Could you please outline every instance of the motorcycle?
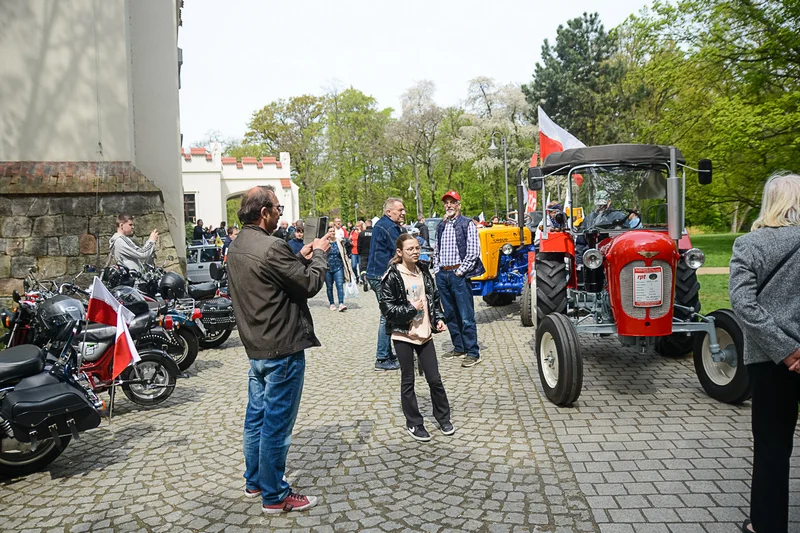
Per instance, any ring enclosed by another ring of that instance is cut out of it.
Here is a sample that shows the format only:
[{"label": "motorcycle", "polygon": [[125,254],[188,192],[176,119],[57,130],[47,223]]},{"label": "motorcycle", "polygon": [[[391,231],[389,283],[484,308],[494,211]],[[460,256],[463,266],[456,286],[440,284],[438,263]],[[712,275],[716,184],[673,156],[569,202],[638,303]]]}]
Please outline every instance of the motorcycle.
[{"label": "motorcycle", "polygon": [[[77,440],[81,432],[95,428],[100,424],[99,410],[104,405],[93,391],[87,390],[77,383],[68,348],[83,324],[84,312],[82,303],[74,299],[62,296],[49,300],[41,306],[38,315],[40,328],[54,341],[49,350],[30,344],[17,345],[0,352],[0,477],[11,477],[23,475],[44,468],[61,454],[73,438]],[[10,317],[6,310],[1,318],[6,322]],[[64,349],[58,350],[60,344]]]},{"label": "motorcycle", "polygon": [[163,268],[146,265],[146,270],[140,273],[128,269],[122,266],[117,265],[104,268],[101,280],[108,288],[131,287],[140,292],[151,309],[157,311],[161,325],[172,324],[169,328],[165,327],[162,333],[149,332],[143,338],[164,350],[173,358],[183,372],[195,362],[199,352],[200,341],[206,333],[201,321],[202,313],[200,309],[196,308],[193,301],[183,301],[178,306],[176,302],[168,302],[158,297],[157,286],[163,274]]},{"label": "motorcycle", "polygon": [[[76,381],[87,389],[96,393],[107,391],[113,386],[120,385],[128,398],[139,405],[151,406],[165,401],[174,392],[175,382],[181,372],[174,360],[159,347],[164,335],[160,327],[156,326],[157,313],[149,309],[141,294],[129,287],[120,287],[111,293],[135,314],[135,318],[129,325],[129,332],[135,343],[141,359],[134,365],[127,367],[115,381],[111,376],[116,331],[116,327],[93,323],[83,326],[81,335],[70,339],[71,343],[65,349],[73,358],[72,367],[76,373]],[[72,283],[64,283],[59,287],[53,282],[39,282],[30,270],[24,284],[26,301],[15,291],[13,300],[19,304],[13,314],[6,311],[0,312],[0,317],[9,329],[5,339],[9,346],[16,346],[19,342],[44,346],[54,341],[50,329],[42,327],[41,313],[48,313],[51,302],[66,298],[64,292],[89,297],[89,293]]]}]

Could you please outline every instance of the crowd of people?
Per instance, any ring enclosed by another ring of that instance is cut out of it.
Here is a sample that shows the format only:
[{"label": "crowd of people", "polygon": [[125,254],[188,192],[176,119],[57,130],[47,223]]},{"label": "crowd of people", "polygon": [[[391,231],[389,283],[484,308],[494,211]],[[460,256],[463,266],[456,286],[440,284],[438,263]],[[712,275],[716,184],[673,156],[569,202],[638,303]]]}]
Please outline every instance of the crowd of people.
[{"label": "crowd of people", "polygon": [[[264,513],[299,511],[315,506],[318,499],[293,492],[285,477],[286,458],[303,388],[306,348],[319,346],[307,301],[326,285],[331,311],[346,311],[342,286],[361,277],[374,290],[380,309],[375,371],[401,370],[400,397],[408,434],[417,441],[430,441],[415,395],[415,357],[429,387],[433,414],[443,435],[454,435],[449,401],[440,375],[432,335],[448,331],[454,348],[442,358],[460,360],[466,369],[482,362],[469,279],[482,273],[477,224],[461,214],[461,198],[457,191],[449,191],[441,198],[446,215],[435,231],[432,261],[420,260],[429,236],[422,234],[423,218],[408,233],[405,228],[406,211],[401,198],[387,198],[382,216],[374,225],[368,220],[345,226],[339,217],[333,220],[326,236],[304,244],[304,222],[298,221],[291,226],[280,219],[284,211],[270,185],[252,188],[243,198],[238,215],[244,226],[238,236],[225,228],[230,292],[236,312],[240,337],[250,361],[247,408],[244,422],[245,495],[261,498]],[[800,399],[800,304],[784,295],[793,294],[800,282],[800,175],[790,174],[772,176],[765,185],[760,214],[749,233],[736,239],[730,266],[730,301],[744,332],[744,359],[752,384],[752,428],[754,448],[750,511],[742,532],[788,531],[790,461]],[[110,239],[110,255],[132,269],[151,259],[159,233],[154,229],[142,248],[133,243],[133,217],[121,214],[117,220],[117,233]],[[600,217],[610,206],[610,198],[598,193],[591,217]],[[554,204],[547,208],[549,227],[563,224],[560,205]],[[630,229],[641,228],[638,211],[629,213],[624,224]],[[196,236],[207,231],[198,220]],[[339,304],[334,302],[335,286]]]}]

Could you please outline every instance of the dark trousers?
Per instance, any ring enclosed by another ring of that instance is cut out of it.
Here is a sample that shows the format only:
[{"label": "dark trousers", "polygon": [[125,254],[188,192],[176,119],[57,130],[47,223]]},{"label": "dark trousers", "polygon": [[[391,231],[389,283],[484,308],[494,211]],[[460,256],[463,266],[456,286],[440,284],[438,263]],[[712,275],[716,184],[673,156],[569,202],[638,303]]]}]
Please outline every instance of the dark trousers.
[{"label": "dark trousers", "polygon": [[751,493],[750,518],[757,533],[787,533],[788,527],[790,458],[792,453],[794,434],[798,416],[798,402],[800,398],[800,375],[791,371],[782,363],[765,362],[748,365],[752,386],[752,429],[754,441],[754,454]]},{"label": "dark trousers", "polygon": [[418,345],[398,340],[393,340],[394,348],[401,367],[401,406],[407,422],[408,428],[423,424],[423,418],[419,410],[415,390],[415,374],[414,353],[416,353],[429,387],[434,416],[440,425],[450,421],[450,411],[449,402],[439,373],[435,350],[432,340],[422,345]]},{"label": "dark trousers", "polygon": [[468,357],[479,358],[480,354],[477,336],[477,327],[474,310],[474,300],[469,279],[457,276],[455,270],[440,270],[436,275],[436,283],[439,290],[447,327],[450,334],[455,352],[466,353]]}]

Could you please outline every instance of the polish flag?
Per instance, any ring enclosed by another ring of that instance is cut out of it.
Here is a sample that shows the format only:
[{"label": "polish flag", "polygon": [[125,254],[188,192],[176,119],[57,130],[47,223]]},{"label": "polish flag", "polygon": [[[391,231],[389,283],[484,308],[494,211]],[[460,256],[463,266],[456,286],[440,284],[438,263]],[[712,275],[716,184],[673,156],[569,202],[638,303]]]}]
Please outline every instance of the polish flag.
[{"label": "polish flag", "polygon": [[115,379],[131,364],[139,361],[140,357],[132,340],[125,320],[122,313],[117,313],[116,329],[116,334],[112,366],[112,380]]},{"label": "polish flag", "polygon": [[[585,147],[585,144],[580,141],[570,133],[553,122],[539,105],[538,110],[540,154],[542,161],[551,153],[558,152],[573,148]],[[576,183],[579,187],[583,180],[582,176],[574,175]]]},{"label": "polish flag", "polygon": [[[536,211],[537,207],[537,191],[529,189],[525,185],[525,190],[527,191],[526,206],[525,213]],[[532,155],[529,166],[532,168],[538,166],[538,157],[535,151]]]},{"label": "polish flag", "polygon": [[110,326],[115,326],[118,322],[117,318],[118,310],[121,309],[121,314],[126,322],[130,322],[134,318],[134,314],[129,310],[120,304],[102,283],[99,278],[95,276],[90,291],[90,296],[87,311],[87,320],[93,322],[101,323]]}]

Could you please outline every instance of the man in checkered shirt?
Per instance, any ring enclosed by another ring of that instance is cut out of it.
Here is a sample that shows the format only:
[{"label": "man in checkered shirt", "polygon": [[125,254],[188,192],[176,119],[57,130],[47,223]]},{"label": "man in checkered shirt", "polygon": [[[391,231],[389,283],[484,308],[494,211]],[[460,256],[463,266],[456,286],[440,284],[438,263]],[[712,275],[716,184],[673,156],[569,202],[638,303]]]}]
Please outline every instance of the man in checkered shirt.
[{"label": "man in checkered shirt", "polygon": [[451,190],[442,197],[446,214],[445,218],[438,227],[434,252],[434,272],[454,350],[443,355],[446,358],[463,358],[462,367],[472,367],[481,361],[477,337],[477,329],[470,278],[481,275],[485,270],[480,259],[480,246],[477,228],[469,218],[460,215],[460,194]]}]

